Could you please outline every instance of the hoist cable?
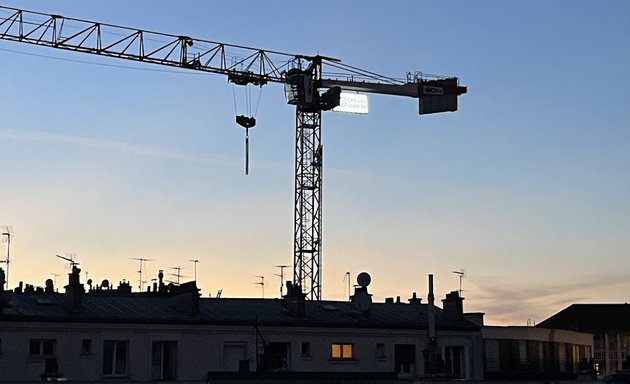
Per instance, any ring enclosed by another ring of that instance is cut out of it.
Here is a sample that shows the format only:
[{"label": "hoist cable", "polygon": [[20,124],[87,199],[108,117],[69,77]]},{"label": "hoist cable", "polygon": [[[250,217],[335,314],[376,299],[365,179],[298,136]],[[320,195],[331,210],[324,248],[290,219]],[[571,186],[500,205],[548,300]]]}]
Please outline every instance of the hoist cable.
[{"label": "hoist cable", "polygon": [[260,104],[262,92],[263,88],[261,86],[259,89],[258,100],[257,98],[256,108],[254,114],[255,115],[257,115],[259,106]]},{"label": "hoist cable", "polygon": [[232,84],[232,89],[233,99],[234,109],[235,115],[238,115],[237,104],[235,90],[235,86],[236,85]]}]

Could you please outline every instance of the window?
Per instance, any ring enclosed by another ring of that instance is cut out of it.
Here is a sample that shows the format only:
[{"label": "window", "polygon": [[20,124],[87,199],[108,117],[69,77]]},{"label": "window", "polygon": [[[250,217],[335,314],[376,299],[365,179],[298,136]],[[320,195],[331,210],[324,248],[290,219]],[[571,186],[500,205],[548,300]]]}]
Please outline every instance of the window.
[{"label": "window", "polygon": [[384,359],[385,357],[385,345],[382,343],[377,343],[376,346],[376,352],[375,357],[378,359]]},{"label": "window", "polygon": [[55,352],[55,340],[37,339],[31,339],[29,342],[29,356],[54,356]]},{"label": "window", "polygon": [[152,380],[176,380],[176,355],[177,343],[174,341],[154,341],[152,349]]},{"label": "window", "polygon": [[120,340],[105,340],[103,350],[103,375],[116,375],[121,376],[127,374],[128,348],[128,341]]},{"label": "window", "polygon": [[445,365],[446,373],[456,378],[464,378],[465,373],[464,366],[464,346],[445,346]]},{"label": "window", "polygon": [[278,371],[283,370],[289,370],[291,367],[291,355],[290,351],[291,343],[283,342],[269,342],[264,347],[264,353],[260,361],[260,366],[264,370]]},{"label": "window", "polygon": [[331,349],[331,357],[334,359],[353,359],[353,344],[343,343],[333,343]]},{"label": "window", "polygon": [[81,354],[84,355],[91,355],[92,353],[92,340],[90,339],[83,339],[82,341],[82,345]]},{"label": "window", "polygon": [[301,357],[303,358],[307,358],[311,357],[311,346],[310,342],[302,342],[301,345]]},{"label": "window", "polygon": [[223,348],[223,370],[236,372],[237,371],[249,371],[249,361],[247,358],[247,342],[237,342],[225,342]]}]

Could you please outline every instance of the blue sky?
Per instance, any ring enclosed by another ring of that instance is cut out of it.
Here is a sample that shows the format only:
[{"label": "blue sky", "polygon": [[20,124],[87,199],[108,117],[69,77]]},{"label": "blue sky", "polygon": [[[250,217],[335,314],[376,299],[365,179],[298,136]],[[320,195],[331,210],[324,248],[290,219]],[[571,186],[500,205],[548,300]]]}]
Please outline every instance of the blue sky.
[{"label": "blue sky", "polygon": [[[458,76],[470,91],[460,98],[459,112],[420,117],[415,100],[370,94],[370,115],[362,116],[326,113],[322,121],[325,150],[324,195],[323,294],[325,299],[343,299],[347,294],[344,273],[371,272],[374,299],[400,295],[404,301],[415,291],[426,298],[427,274],[435,273],[438,296],[459,288],[454,270],[464,269],[465,309],[486,312],[488,323],[525,325],[529,318],[539,322],[573,302],[626,302],[630,284],[630,117],[628,100],[630,57],[630,4],[623,1],[480,1],[320,2],[313,8],[286,1],[255,2],[155,1],[4,1],[2,5],[204,39],[294,53],[332,56],[354,66],[401,78],[408,70]],[[193,73],[0,41],[2,77],[0,140],[0,223],[13,225],[11,286],[20,280],[41,286],[56,273],[61,287],[66,270],[55,254],[75,253],[93,281],[127,279],[137,287],[137,257],[156,259],[146,264],[151,279],[161,267],[169,275],[177,265],[192,279],[194,258],[200,260],[196,270],[203,295],[222,289],[225,296],[261,296],[257,275],[266,275],[265,296],[279,295],[278,264],[292,264],[294,109],[284,103],[281,85],[263,87],[256,126],[250,133],[251,155],[250,176],[243,175],[243,131],[234,122],[233,91],[238,97],[238,114],[245,112],[241,89],[234,90],[222,76]]]}]

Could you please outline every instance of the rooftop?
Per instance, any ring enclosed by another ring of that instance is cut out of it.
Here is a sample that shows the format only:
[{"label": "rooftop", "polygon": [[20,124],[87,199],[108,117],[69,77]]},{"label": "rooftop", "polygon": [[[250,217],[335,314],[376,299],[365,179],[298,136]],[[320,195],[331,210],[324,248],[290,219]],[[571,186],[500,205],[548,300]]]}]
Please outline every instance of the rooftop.
[{"label": "rooftop", "polygon": [[[77,310],[70,312],[66,308],[64,294],[54,293],[23,293],[3,292],[5,303],[0,310],[0,321],[88,322],[109,322],[167,324],[177,323],[184,324],[209,324],[293,326],[427,329],[428,324],[427,319],[427,304],[388,303],[372,303],[369,313],[357,310],[351,302],[335,301],[305,301],[304,316],[297,316],[286,310],[281,299],[231,298],[199,298],[199,311],[192,314],[178,310],[174,305],[170,295],[148,295],[137,293],[104,295],[86,292],[81,301],[81,307]],[[462,319],[451,319],[443,315],[442,309],[435,307],[436,326],[440,329],[479,329],[477,325]]]},{"label": "rooftop", "polygon": [[586,332],[591,332],[603,330],[630,330],[630,305],[626,304],[573,304],[556,314],[538,324],[537,327],[546,328],[555,328]]}]

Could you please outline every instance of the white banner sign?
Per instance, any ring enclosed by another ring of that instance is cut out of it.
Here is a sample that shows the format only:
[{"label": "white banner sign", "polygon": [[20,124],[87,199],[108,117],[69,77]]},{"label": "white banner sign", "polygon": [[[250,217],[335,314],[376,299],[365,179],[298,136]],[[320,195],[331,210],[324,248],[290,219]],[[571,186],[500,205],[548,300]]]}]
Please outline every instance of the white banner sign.
[{"label": "white banner sign", "polygon": [[368,99],[367,95],[354,93],[345,92],[341,92],[340,97],[340,105],[332,110],[339,112],[343,112],[361,114],[368,114]]}]

